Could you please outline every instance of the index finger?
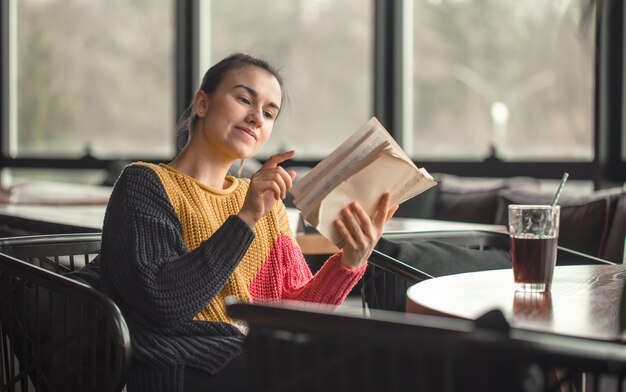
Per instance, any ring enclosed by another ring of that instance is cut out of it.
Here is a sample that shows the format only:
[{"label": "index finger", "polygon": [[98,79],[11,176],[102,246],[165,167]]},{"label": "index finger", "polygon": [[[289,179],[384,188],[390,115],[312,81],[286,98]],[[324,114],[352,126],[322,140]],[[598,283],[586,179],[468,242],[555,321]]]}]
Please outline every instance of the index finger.
[{"label": "index finger", "polygon": [[291,150],[289,151],[284,152],[277,154],[276,154],[270,157],[263,165],[264,168],[274,168],[280,163],[292,158],[296,154],[295,150]]}]

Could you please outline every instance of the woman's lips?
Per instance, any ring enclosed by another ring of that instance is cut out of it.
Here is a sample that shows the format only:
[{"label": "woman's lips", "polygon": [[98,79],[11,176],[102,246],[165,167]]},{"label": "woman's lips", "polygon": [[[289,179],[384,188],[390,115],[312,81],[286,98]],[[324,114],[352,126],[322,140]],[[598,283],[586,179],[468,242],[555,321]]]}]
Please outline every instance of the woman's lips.
[{"label": "woman's lips", "polygon": [[238,127],[236,128],[246,133],[256,140],[257,140],[257,136],[255,132],[254,132],[250,129],[246,127]]}]

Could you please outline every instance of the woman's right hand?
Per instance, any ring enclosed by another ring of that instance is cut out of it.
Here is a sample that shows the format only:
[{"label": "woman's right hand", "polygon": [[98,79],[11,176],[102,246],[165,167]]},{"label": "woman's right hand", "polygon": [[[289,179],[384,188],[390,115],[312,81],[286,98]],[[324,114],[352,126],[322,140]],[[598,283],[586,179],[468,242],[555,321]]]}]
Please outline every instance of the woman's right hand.
[{"label": "woman's right hand", "polygon": [[271,156],[258,171],[251,176],[250,183],[243,205],[238,216],[252,228],[266,213],[270,211],[278,199],[284,199],[288,190],[292,187],[296,174],[294,171],[288,171],[277,165],[295,156],[295,150],[288,151]]}]

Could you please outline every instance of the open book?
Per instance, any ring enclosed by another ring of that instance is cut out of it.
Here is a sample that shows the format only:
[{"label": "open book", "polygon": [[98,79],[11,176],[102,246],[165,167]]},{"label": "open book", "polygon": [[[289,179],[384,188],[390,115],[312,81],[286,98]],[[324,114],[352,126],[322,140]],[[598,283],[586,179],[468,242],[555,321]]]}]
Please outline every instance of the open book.
[{"label": "open book", "polygon": [[343,244],[342,238],[334,225],[334,220],[338,218],[342,209],[353,201],[359,202],[369,216],[373,218],[382,195],[386,192],[391,192],[390,205],[399,204],[421,193],[437,184],[432,177],[425,169],[416,167],[412,161],[374,116],[355,133],[295,184],[291,190],[295,205],[301,212],[303,218],[341,249]]}]

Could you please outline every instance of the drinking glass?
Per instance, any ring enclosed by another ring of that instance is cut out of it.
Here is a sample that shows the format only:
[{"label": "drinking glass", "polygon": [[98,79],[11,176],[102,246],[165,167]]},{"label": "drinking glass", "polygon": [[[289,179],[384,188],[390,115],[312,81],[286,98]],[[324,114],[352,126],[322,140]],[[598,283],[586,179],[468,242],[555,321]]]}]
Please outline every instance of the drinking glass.
[{"label": "drinking glass", "polygon": [[556,259],[560,212],[560,206],[540,205],[509,205],[509,229],[511,241],[511,247],[510,251],[515,283],[515,290],[525,292],[544,292],[550,290]]}]

